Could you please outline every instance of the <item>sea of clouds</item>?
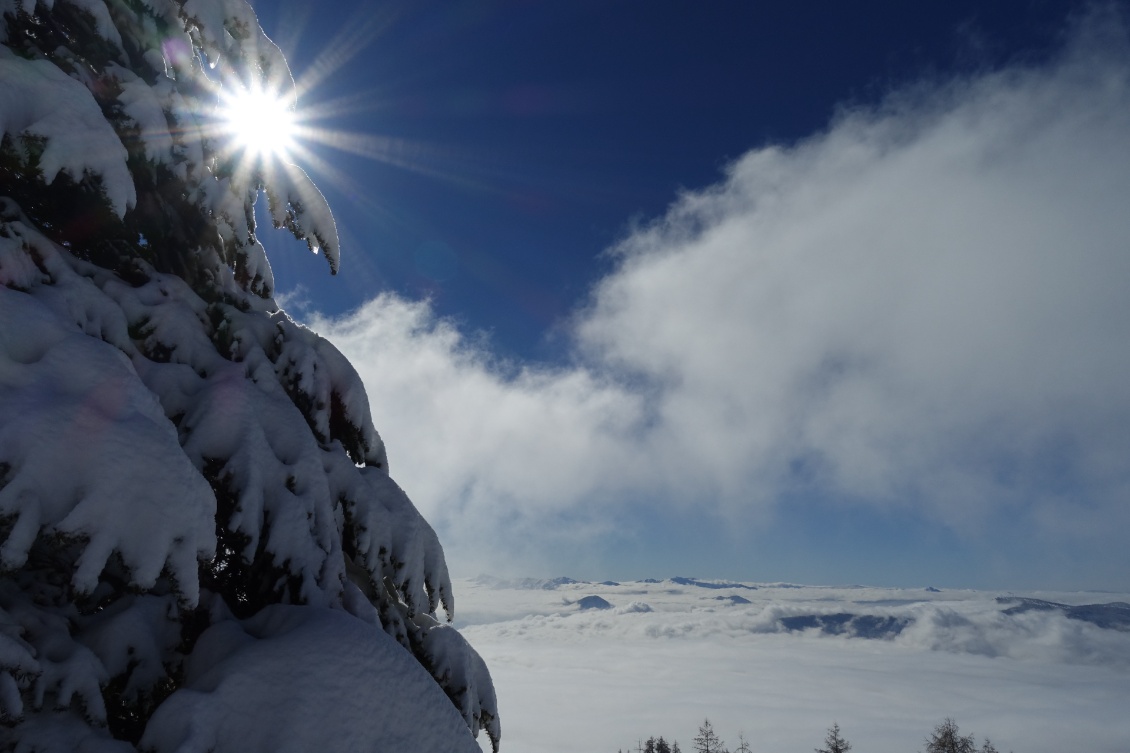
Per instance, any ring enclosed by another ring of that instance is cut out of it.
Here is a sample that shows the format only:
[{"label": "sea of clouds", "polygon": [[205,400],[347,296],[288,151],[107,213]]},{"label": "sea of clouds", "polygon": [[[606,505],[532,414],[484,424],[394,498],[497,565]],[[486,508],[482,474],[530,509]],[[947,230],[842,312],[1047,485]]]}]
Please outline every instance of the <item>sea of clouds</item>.
[{"label": "sea of clouds", "polygon": [[[701,721],[708,716],[721,736],[733,745],[741,731],[755,751],[808,753],[822,742],[825,730],[835,721],[858,751],[897,753],[919,750],[927,733],[946,717],[953,717],[965,731],[1016,753],[1086,750],[1092,753],[1126,753],[1130,727],[1125,711],[1130,689],[1130,595],[1085,593],[1004,594],[972,591],[720,583],[687,579],[611,584],[480,579],[456,582],[458,626],[489,664],[500,696],[505,749],[541,753],[634,749],[638,739],[662,735],[687,751]],[[834,632],[844,625],[842,615],[874,617],[867,630]],[[905,625],[896,633],[872,638],[874,625]],[[833,616],[831,630],[803,625]],[[1100,610],[1070,612],[1070,606],[1105,604]]]}]

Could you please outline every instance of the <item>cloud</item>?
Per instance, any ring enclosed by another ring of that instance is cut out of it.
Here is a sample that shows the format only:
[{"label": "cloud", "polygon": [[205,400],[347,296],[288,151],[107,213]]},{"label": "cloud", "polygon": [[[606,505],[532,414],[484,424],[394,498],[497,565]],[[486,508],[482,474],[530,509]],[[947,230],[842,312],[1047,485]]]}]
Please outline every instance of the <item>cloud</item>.
[{"label": "cloud", "polygon": [[[1130,687],[1127,657],[1130,633],[1102,628],[1047,610],[1008,615],[990,593],[965,591],[938,593],[900,589],[773,588],[741,592],[752,604],[726,607],[700,588],[673,588],[674,584],[568,585],[554,591],[495,588],[465,581],[455,584],[477,619],[460,628],[491,667],[504,717],[506,745],[531,751],[610,750],[634,746],[636,738],[662,734],[687,750],[701,720],[708,716],[731,749],[741,729],[758,750],[811,750],[822,741],[824,730],[837,720],[853,745],[878,753],[913,750],[936,724],[951,715],[980,744],[987,735],[1003,749],[1123,751],[1130,726],[1119,706]],[[892,640],[782,631],[780,620],[794,615],[884,614],[913,623]],[[598,594],[618,607],[612,611],[579,611],[561,600]],[[1096,594],[1055,594],[1066,603],[1086,603]],[[620,606],[641,598],[653,607],[650,611],[631,611]],[[1126,598],[1112,593],[1100,601]]]},{"label": "cloud", "polygon": [[454,547],[487,547],[501,536],[524,554],[536,554],[548,535],[574,541],[613,529],[640,499],[659,510],[690,506],[738,521],[762,519],[784,500],[807,494],[835,503],[910,510],[966,534],[1017,524],[1084,546],[1130,524],[1130,294],[1130,210],[1130,47],[1115,11],[1099,11],[1078,23],[1055,61],[911,87],[872,107],[842,111],[825,131],[796,144],[759,147],[731,164],[720,184],[681,195],[664,216],[634,231],[612,252],[617,264],[570,323],[577,361],[565,367],[498,363],[448,321],[436,321],[427,304],[383,295],[344,319],[310,321],[345,352],[365,379],[397,478],[433,523],[463,530]]},{"label": "cloud", "polygon": [[[1126,623],[1125,594],[1057,593],[1055,605],[1043,593],[1034,608],[1017,607],[1024,599],[971,590],[928,592],[922,589],[891,589],[867,587],[790,586],[786,589],[763,583],[756,591],[740,590],[747,603],[735,603],[695,587],[677,587],[671,579],[654,584],[632,582],[611,586],[580,581],[550,591],[508,588],[464,580],[457,585],[468,604],[458,623],[459,629],[485,633],[500,640],[507,637],[567,641],[580,634],[626,643],[679,640],[723,643],[764,641],[766,636],[787,636],[796,641],[861,642],[916,651],[930,651],[1049,664],[1084,665],[1120,671],[1130,682],[1130,635]],[[609,603],[611,609],[584,610],[585,599]],[[1068,604],[1079,608],[1075,617],[1068,617]]]},{"label": "cloud", "polygon": [[310,317],[310,325],[333,341],[348,356],[367,385],[375,421],[389,447],[390,470],[434,525],[457,520],[464,537],[482,536],[486,547],[502,528],[518,536],[559,517],[571,518],[570,529],[577,536],[597,525],[596,507],[622,492],[642,485],[632,466],[639,467],[637,431],[643,416],[645,399],[614,380],[584,368],[548,369],[497,363],[474,341],[469,341],[449,322],[436,319],[426,302],[413,302],[385,293],[341,320]]}]

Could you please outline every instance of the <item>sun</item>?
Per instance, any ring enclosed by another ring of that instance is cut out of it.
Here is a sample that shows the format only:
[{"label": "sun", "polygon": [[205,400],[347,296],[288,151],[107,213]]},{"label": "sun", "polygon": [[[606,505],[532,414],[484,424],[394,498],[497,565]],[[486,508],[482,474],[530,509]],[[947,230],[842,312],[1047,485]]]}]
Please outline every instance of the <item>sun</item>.
[{"label": "sun", "polygon": [[236,148],[242,150],[246,155],[266,159],[271,158],[286,159],[296,145],[297,125],[293,96],[287,97],[263,87],[253,86],[249,87],[236,87],[222,96],[219,114],[223,130],[228,134]]},{"label": "sun", "polygon": [[[214,106],[200,135],[216,148],[218,156],[233,170],[246,176],[288,165],[337,185],[345,192],[359,197],[367,193],[350,169],[344,169],[325,156],[324,147],[477,190],[501,190],[442,164],[452,155],[451,147],[418,140],[341,130],[329,124],[341,117],[370,112],[385,105],[374,101],[373,92],[358,92],[331,98],[320,98],[323,81],[350,61],[388,28],[388,18],[376,14],[343,29],[305,72],[294,79],[285,63],[279,70],[268,68],[245,80],[229,75],[229,67],[205,59],[214,88],[207,92]],[[307,98],[312,95],[316,100],[312,106]]]}]

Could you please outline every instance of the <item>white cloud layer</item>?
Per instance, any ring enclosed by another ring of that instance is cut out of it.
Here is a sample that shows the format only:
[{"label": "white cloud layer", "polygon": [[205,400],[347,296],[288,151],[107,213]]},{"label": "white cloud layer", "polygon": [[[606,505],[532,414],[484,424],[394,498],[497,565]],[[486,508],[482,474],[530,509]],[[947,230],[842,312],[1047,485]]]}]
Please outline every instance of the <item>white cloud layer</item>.
[{"label": "white cloud layer", "polygon": [[876,108],[845,111],[822,133],[794,145],[756,148],[730,166],[721,184],[682,195],[662,219],[633,231],[615,251],[617,263],[570,325],[578,360],[569,368],[497,364],[452,324],[435,320],[427,304],[383,295],[344,319],[310,321],[351,359],[367,384],[378,426],[389,445],[392,472],[442,534],[456,558],[500,540],[520,557],[534,556],[549,532],[570,541],[608,530],[631,503],[644,499],[661,510],[693,505],[736,521],[758,520],[789,495],[812,495],[847,504],[910,509],[965,534],[1018,525],[1075,546],[1091,546],[1130,524],[1130,209],[1130,49],[1114,13],[1097,13],[1075,29],[1057,60],[903,90]]},{"label": "white cloud layer", "polygon": [[[1130,689],[1130,633],[1068,618],[1057,610],[1008,615],[990,592],[817,587],[704,589],[671,583],[571,584],[552,590],[502,588],[468,580],[455,585],[465,605],[462,631],[489,664],[498,690],[505,746],[535,753],[634,750],[637,738],[662,735],[689,751],[698,725],[707,716],[732,750],[741,730],[755,751],[810,751],[822,742],[825,731],[835,720],[855,749],[891,753],[918,750],[934,726],[950,715],[981,744],[987,735],[1002,750],[1032,753],[1063,750],[1121,753],[1130,730],[1123,708]],[[882,615],[914,620],[902,633],[888,640],[782,630],[780,617],[839,613]],[[1071,604],[1126,600],[1127,594],[1030,594]],[[598,594],[614,606],[606,610],[578,610],[576,600]],[[751,603],[730,605],[717,597],[740,595]],[[649,612],[631,605],[649,604]]]}]

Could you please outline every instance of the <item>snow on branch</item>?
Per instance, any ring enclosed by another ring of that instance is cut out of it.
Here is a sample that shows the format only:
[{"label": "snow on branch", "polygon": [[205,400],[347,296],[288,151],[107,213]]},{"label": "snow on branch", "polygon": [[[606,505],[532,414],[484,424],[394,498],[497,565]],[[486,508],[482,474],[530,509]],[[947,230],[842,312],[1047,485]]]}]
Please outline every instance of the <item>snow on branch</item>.
[{"label": "snow on branch", "polygon": [[210,555],[214,547],[214,498],[211,490],[185,457],[172,426],[121,350],[86,334],[31,295],[0,287],[0,321],[21,323],[18,331],[6,326],[0,334],[0,455],[8,468],[0,493],[0,516],[11,525],[0,551],[0,566],[7,569],[21,568],[38,536],[55,535],[84,542],[72,577],[79,592],[92,593],[112,553],[119,553],[135,585],[150,589],[167,566],[188,603],[194,603],[198,595],[197,557]]},{"label": "snow on branch", "polygon": [[276,161],[264,171],[264,189],[268,195],[270,210],[275,227],[289,229],[298,240],[305,240],[312,252],[323,251],[333,274],[339,270],[339,241],[336,226],[325,198],[305,172],[296,166]]},{"label": "snow on branch", "polygon": [[6,48],[0,46],[0,136],[9,136],[22,155],[34,161],[45,184],[52,184],[61,172],[66,173],[77,183],[89,176],[100,178],[100,185],[115,213],[120,217],[137,202],[134,184],[126,164],[127,152],[88,89],[48,60],[27,60],[17,56]]}]

